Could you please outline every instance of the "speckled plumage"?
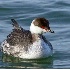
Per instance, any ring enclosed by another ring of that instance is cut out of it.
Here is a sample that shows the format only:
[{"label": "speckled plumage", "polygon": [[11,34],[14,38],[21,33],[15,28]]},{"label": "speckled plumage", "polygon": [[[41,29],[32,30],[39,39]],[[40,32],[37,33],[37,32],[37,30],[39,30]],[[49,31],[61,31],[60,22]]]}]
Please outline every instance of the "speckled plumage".
[{"label": "speckled plumage", "polygon": [[13,19],[11,19],[15,21],[13,25],[14,27],[13,31],[8,35],[6,40],[7,42],[8,43],[13,46],[14,46],[18,44],[25,47],[25,48],[31,44],[32,44],[32,36],[30,31],[29,30],[25,30],[17,24],[17,22]]},{"label": "speckled plumage", "polygon": [[[28,44],[32,43],[32,39],[31,32],[29,30],[25,30],[13,29],[13,33],[12,31],[11,34],[8,35],[6,41],[7,39],[7,41],[9,44],[15,46],[13,45],[19,44],[27,46],[29,45]],[[27,45],[25,45],[26,43]]]},{"label": "speckled plumage", "polygon": [[[6,37],[8,38],[4,40],[1,45],[3,49],[3,52],[9,54],[10,55],[11,54],[16,57],[28,59],[41,58],[47,57],[52,55],[53,51],[53,49],[51,43],[47,40],[46,40],[45,36],[44,36],[41,34],[32,33],[28,30],[23,29],[21,26],[19,26],[17,22],[13,19],[12,20],[13,23],[12,24],[14,28],[12,32]],[[49,22],[45,21],[45,22],[46,23],[42,22],[47,25],[46,26],[44,25],[46,29],[50,29],[49,24]],[[42,19],[40,18],[41,19],[37,19],[35,20],[41,21],[43,18]],[[38,23],[36,24],[37,21],[33,24],[37,25]],[[43,24],[40,22],[38,22],[42,24],[39,25],[41,25]]]}]

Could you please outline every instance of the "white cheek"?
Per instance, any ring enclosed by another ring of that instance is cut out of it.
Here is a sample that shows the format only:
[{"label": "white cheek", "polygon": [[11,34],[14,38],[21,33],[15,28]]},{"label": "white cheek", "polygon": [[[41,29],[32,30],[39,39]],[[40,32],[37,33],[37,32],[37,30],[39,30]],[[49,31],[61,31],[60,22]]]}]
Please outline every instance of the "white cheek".
[{"label": "white cheek", "polygon": [[41,34],[43,31],[43,29],[39,28],[41,27],[35,26],[35,33],[37,33]]},{"label": "white cheek", "polygon": [[30,28],[31,33],[41,34],[43,31],[43,29],[37,26],[35,26],[32,22]]}]

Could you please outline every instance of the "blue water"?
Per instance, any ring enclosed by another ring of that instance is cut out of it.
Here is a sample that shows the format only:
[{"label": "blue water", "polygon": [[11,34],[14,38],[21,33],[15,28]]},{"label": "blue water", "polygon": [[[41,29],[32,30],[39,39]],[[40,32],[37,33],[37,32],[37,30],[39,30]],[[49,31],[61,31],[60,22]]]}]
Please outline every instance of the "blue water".
[{"label": "blue water", "polygon": [[53,46],[53,57],[45,58],[46,59],[30,60],[21,60],[17,58],[10,56],[8,56],[4,55],[1,51],[0,54],[0,68],[53,68],[51,69],[56,68],[70,68],[70,0],[0,0],[0,44],[5,38],[6,40],[7,35],[11,32],[13,27],[12,27],[11,23],[12,23],[10,19],[12,18],[16,19],[19,24],[20,25],[24,28],[28,30],[31,23],[31,21],[35,18],[40,17],[44,17],[49,20],[51,29],[52,29],[56,32],[54,34],[48,33],[45,34],[46,38],[50,41]]}]

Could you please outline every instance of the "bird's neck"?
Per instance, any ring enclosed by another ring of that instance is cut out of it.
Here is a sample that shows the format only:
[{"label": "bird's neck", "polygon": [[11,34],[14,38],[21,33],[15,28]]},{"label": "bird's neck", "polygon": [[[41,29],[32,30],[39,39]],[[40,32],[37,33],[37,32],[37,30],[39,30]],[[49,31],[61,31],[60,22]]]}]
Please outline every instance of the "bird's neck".
[{"label": "bird's neck", "polygon": [[32,35],[33,41],[35,41],[42,38],[42,34],[37,34],[33,33]]}]

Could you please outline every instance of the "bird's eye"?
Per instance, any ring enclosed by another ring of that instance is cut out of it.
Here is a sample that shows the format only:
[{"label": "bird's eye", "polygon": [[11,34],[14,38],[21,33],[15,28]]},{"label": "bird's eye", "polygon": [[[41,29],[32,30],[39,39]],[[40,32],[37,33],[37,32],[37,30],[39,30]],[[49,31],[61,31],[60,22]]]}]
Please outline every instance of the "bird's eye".
[{"label": "bird's eye", "polygon": [[43,26],[40,27],[43,29],[45,29],[45,27]]}]

